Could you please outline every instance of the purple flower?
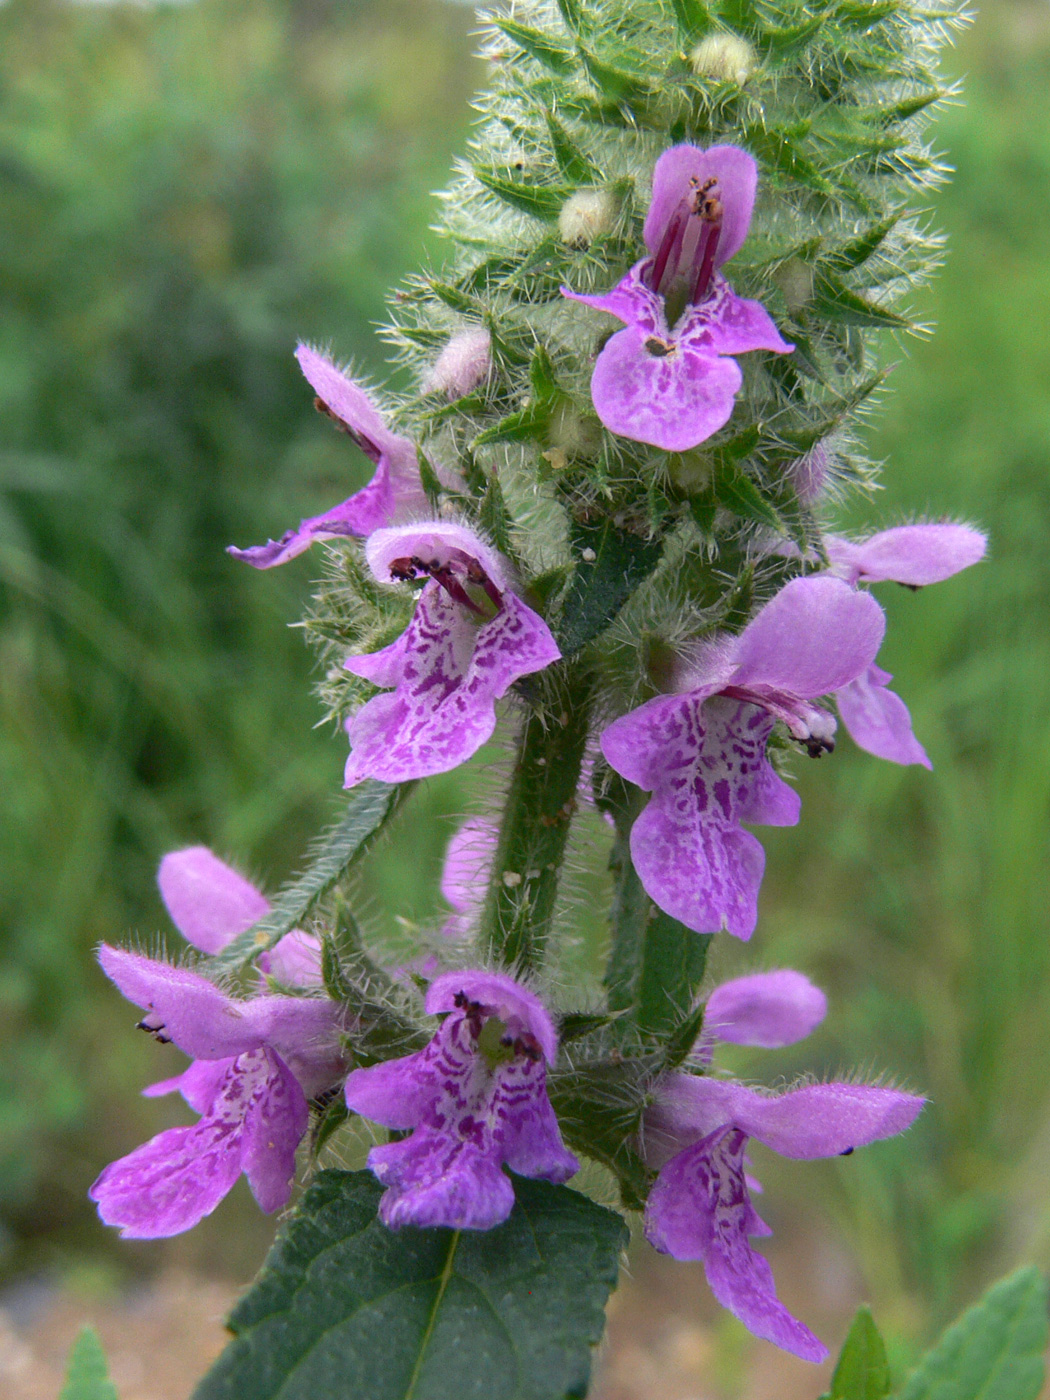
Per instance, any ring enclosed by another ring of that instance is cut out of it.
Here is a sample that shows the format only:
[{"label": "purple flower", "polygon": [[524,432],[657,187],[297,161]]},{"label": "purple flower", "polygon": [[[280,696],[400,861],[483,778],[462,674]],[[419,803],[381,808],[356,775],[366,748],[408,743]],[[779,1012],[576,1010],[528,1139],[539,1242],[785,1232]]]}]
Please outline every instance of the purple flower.
[{"label": "purple flower", "polygon": [[344,782],[349,788],[369,777],[393,783],[449,771],[470,758],[491,736],[496,724],[495,703],[519,677],[541,670],[561,657],[547,624],[516,595],[508,562],[465,527],[445,521],[377,530],[368,541],[365,554],[374,576],[384,583],[427,578],[408,628],[396,642],[378,652],[353,656],[344,663],[347,670],[391,692],[371,698],[345,723],[351,746]]},{"label": "purple flower", "polygon": [[757,896],[764,868],[764,853],[757,839],[741,827],[743,822],[793,826],[799,818],[799,796],[773,771],[764,749],[777,719],[814,755],[833,749],[834,717],[812,700],[840,689],[867,671],[877,652],[886,626],[882,611],[871,596],[827,575],[793,580],[762,608],[740,635],[709,642],[687,674],[681,693],[658,697],[611,724],[600,737],[604,756],[617,773],[654,795],[633,826],[630,839],[632,859],[645,890],[660,908],[698,933],[725,929],[743,939],[749,938],[757,920]]},{"label": "purple flower", "polygon": [[[337,1082],[345,1068],[338,1041],[338,1008],[322,998],[264,993],[243,1001],[232,998],[201,974],[103,944],[99,955],[103,969],[124,995],[147,1012],[139,1026],[190,1055],[194,1062],[180,1075],[147,1088],[148,1097],[179,1091],[201,1118],[197,1125],[168,1129],[106,1168],[90,1189],[104,1223],[120,1226],[126,1238],[157,1238],[183,1232],[212,1211],[243,1171],[260,1206],[269,1213],[287,1203],[297,1147],[308,1125],[308,1099]],[[212,955],[269,911],[267,900],[247,881],[202,846],[165,856],[158,877],[164,901],[181,932],[200,950]],[[320,955],[317,941],[297,931],[285,937],[266,957],[270,974],[292,985],[304,988],[320,986]]]},{"label": "purple flower", "polygon": [[380,1217],[391,1229],[404,1226],[489,1229],[507,1219],[514,1202],[513,1186],[501,1166],[525,1176],[561,1183],[576,1173],[579,1163],[564,1146],[546,1091],[546,1063],[553,1063],[558,1046],[552,1021],[538,997],[506,974],[475,971],[446,972],[430,985],[425,1003],[428,1014],[448,1013],[428,1046],[417,1054],[351,1072],[346,1083],[346,1101],[352,1111],[411,1136],[371,1149],[367,1164],[387,1189],[380,1202]]},{"label": "purple flower", "polygon": [[280,565],[304,552],[314,541],[347,536],[368,537],[375,529],[427,512],[428,503],[421,484],[415,444],[389,430],[366,393],[324,355],[302,343],[295,352],[304,374],[317,394],[316,405],[336,422],[376,465],[376,472],[367,486],[325,514],[301,521],[298,529],[290,529],[278,540],[245,549],[229,546],[227,552],[261,570]]},{"label": "purple flower", "polygon": [[[944,580],[983,559],[987,543],[985,535],[965,525],[925,523],[891,528],[858,542],[828,535],[825,542],[832,573],[852,585],[892,580],[913,589]],[[835,694],[843,723],[858,746],[873,754],[899,764],[920,764],[931,769],[930,759],[913,733],[909,711],[902,700],[887,688],[893,676],[874,664]]]},{"label": "purple flower", "polygon": [[563,287],[564,295],[610,313],[626,325],[609,339],[597,359],[591,385],[594,406],[603,423],[614,433],[671,451],[688,451],[715,433],[730,418],[743,375],[733,356],[760,348],[784,354],[792,350],[760,303],[738,297],[717,270],[737,252],[747,236],[757,185],[757,164],[747,152],[730,144],[704,149],[682,144],[663,152],[654,169],[652,199],[643,232],[650,256],[640,261],[610,293],[581,296]]},{"label": "purple flower", "polygon": [[475,917],[484,903],[490,870],[498,841],[499,830],[495,824],[481,817],[471,817],[457,830],[448,844],[440,884],[441,894],[454,911],[442,927],[442,935],[446,938],[459,941],[468,938]]},{"label": "purple flower", "polygon": [[[644,1149],[648,1162],[661,1168],[646,1207],[645,1232],[653,1247],[680,1260],[702,1260],[709,1285],[719,1302],[757,1335],[809,1361],[822,1362],[828,1353],[823,1344],[778,1301],[769,1262],[751,1247],[749,1236],[771,1233],[752,1207],[750,1191],[758,1187],[747,1175],[747,1144],[752,1136],[786,1157],[809,1159],[841,1155],[909,1128],[925,1100],[892,1088],[845,1083],[809,1084],[775,1095],[711,1077],[677,1073],[660,1080],[645,1119]],[[823,994],[799,974],[785,971],[743,978],[715,990],[708,1002],[705,1032],[738,1043],[775,1047],[797,1041],[823,1018]]]}]

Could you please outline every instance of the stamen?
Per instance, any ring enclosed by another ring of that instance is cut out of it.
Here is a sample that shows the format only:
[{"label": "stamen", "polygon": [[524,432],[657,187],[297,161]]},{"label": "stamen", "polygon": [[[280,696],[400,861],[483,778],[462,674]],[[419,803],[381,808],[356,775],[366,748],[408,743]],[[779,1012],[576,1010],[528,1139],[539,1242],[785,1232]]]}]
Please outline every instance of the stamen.
[{"label": "stamen", "polygon": [[415,555],[393,559],[388,566],[390,577],[399,582],[410,582],[423,576],[431,577],[458,603],[479,616],[485,616],[485,610],[470,597],[460,582],[456,570],[460,571],[467,583],[482,590],[499,611],[502,607],[502,595],[477,561],[463,551],[452,549],[448,560],[444,564],[437,560],[426,561]]},{"label": "stamen", "polygon": [[[682,243],[690,212],[684,199],[671,216],[656,254],[650,276],[650,289],[660,295],[665,295],[677,272]],[[669,265],[671,269],[670,276],[665,287],[665,273]]]},{"label": "stamen", "polygon": [[339,430],[348,435],[373,463],[378,463],[382,454],[379,446],[359,431],[354,428],[343,419],[319,396],[314,396],[314,409],[329,418]]},{"label": "stamen", "polygon": [[697,304],[705,298],[708,292],[714,270],[716,252],[720,238],[724,214],[724,208],[720,199],[712,191],[717,187],[717,180],[712,178],[698,191],[696,212],[704,227],[700,262],[693,284],[690,300],[693,305]]}]

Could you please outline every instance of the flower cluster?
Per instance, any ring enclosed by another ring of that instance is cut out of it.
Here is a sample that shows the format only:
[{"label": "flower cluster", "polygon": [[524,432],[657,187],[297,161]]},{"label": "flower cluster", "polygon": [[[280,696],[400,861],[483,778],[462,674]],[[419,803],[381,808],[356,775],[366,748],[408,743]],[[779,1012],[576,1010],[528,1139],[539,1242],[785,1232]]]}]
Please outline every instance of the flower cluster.
[{"label": "flower cluster", "polygon": [[[375,651],[346,642],[336,666],[374,689],[348,716],[344,787],[407,783],[460,768],[497,732],[500,703],[513,694],[539,747],[517,762],[504,827],[475,816],[452,837],[440,888],[451,909],[427,957],[388,971],[402,1031],[408,1004],[414,1051],[379,1059],[359,1038],[362,1011],[315,934],[295,929],[256,959],[257,980],[245,996],[224,985],[223,950],[270,911],[256,888],[201,846],[167,855],[158,873],[164,904],[200,958],[183,966],[103,945],[103,971],[144,1014],[139,1026],[191,1056],[189,1067],[145,1093],[179,1092],[200,1117],[194,1126],[169,1129],[105,1169],[90,1191],[103,1220],[135,1238],[185,1231],[216,1207],[242,1171],[264,1211],[286,1205],[308,1122],[342,1095],[348,1112],[391,1132],[368,1152],[368,1166],[385,1188],[378,1211],[386,1227],[493,1229],[514,1207],[514,1174],[563,1184],[579,1170],[548,1096],[548,1075],[562,1075],[568,1096],[587,1080],[563,1051],[537,965],[499,940],[508,924],[540,917],[540,886],[553,891],[577,794],[622,779],[630,808],[629,863],[642,888],[641,937],[656,908],[668,916],[682,944],[721,930],[748,940],[757,926],[765,853],[751,826],[797,824],[800,798],[778,768],[776,749],[831,754],[840,722],[858,746],[893,763],[931,765],[879,658],[887,620],[870,587],[890,580],[914,589],[946,579],[983,558],[985,537],[964,524],[916,522],[854,540],[813,530],[798,543],[751,536],[748,577],[773,578],[748,618],[678,600],[667,663],[635,677],[633,709],[595,663],[602,627],[573,642],[571,607],[595,609],[639,586],[633,561],[668,537],[667,502],[639,525],[639,506],[610,512],[605,536],[628,540],[627,565],[580,546],[614,477],[597,478],[564,514],[557,568],[541,567],[528,538],[535,519],[560,499],[548,480],[570,463],[556,439],[566,422],[595,422],[558,380],[548,351],[533,357],[529,396],[488,441],[547,443],[544,470],[526,490],[508,466],[505,481],[524,502],[516,519],[506,506],[498,456],[480,467],[475,448],[444,428],[462,400],[506,399],[505,368],[533,351],[498,335],[469,299],[446,295],[446,307],[465,305],[464,319],[419,374],[420,432],[441,449],[432,470],[412,438],[393,431],[367,391],[323,353],[301,344],[296,354],[321,410],[376,466],[372,480],[343,503],[264,544],[228,552],[261,570],[289,562],[317,541],[343,540],[372,589],[412,595],[411,616],[399,637]],[[719,1041],[777,1049],[805,1037],[826,1014],[825,996],[797,971],[748,975],[714,988],[702,1006],[702,1030],[683,1058],[653,1060],[649,1028],[605,1007],[580,1034],[579,1058],[598,1060],[628,1103],[620,1146],[650,1185],[644,1227],[652,1246],[679,1259],[701,1259],[714,1295],[755,1333],[808,1360],[821,1361],[825,1347],[778,1302],[769,1266],[749,1240],[769,1232],[752,1207],[748,1141],[803,1159],[841,1155],[909,1128],[924,1100],[897,1089],[849,1082],[805,1083],[774,1095],[719,1075],[713,1062]],[[755,157],[737,145],[678,145],[656,159],[641,258],[606,292],[560,291],[552,306],[582,340],[603,327],[578,302],[621,321],[588,362],[591,403],[605,434],[606,459],[652,463],[644,451],[691,454],[730,424],[746,374],[736,357],[753,354],[756,378],[795,352],[764,304],[738,295],[721,271],[747,242],[760,179]],[[558,221],[566,246],[586,252],[619,218],[611,189],[575,193]],[[819,505],[832,450],[820,442],[781,464],[783,484],[801,510]],[[582,1096],[565,1131],[582,1154],[603,1107]],[[682,498],[676,538],[695,548],[698,516]],[[678,1029],[701,1015],[699,986],[689,986]],[[511,810],[515,795],[539,792],[534,810]],[[575,751],[557,749],[557,735],[580,731]],[[749,73],[749,48],[725,71]],[[660,481],[654,468],[643,498],[655,500]],[[699,74],[711,67],[699,47],[691,60]],[[574,681],[587,701],[571,712]],[[644,580],[658,599],[661,575]]]}]

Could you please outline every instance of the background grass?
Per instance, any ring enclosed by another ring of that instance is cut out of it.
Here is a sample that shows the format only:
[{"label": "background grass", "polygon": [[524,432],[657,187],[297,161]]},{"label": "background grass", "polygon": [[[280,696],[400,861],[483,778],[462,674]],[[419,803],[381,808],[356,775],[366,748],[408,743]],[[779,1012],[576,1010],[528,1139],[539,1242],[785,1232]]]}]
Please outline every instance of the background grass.
[{"label": "background grass", "polygon": [[[83,1199],[98,1166],[171,1119],[171,1107],[133,1098],[158,1063],[92,964],[93,943],[165,927],[152,876],[162,852],[202,839],[277,885],[329,811],[338,789],[344,741],[318,730],[305,649],[285,624],[297,618],[317,561],[261,576],[226,559],[224,544],[254,542],[349,492],[366,471],[315,418],[290,353],[297,336],[317,337],[379,372],[381,355],[370,328],[387,285],[421,257],[431,189],[462,139],[477,68],[468,60],[470,10],[429,0],[213,0],[149,8],[12,0],[0,9],[0,1161],[0,1261],[9,1271],[118,1256]],[[828,1026],[799,1050],[739,1062],[758,1076],[879,1064],[929,1093],[933,1104],[913,1134],[840,1163],[763,1169],[780,1202],[818,1191],[858,1255],[878,1316],[907,1347],[1017,1260],[1050,1258],[1050,1034],[1047,847],[1050,672],[1050,255],[1049,15],[1043,6],[992,0],[948,63],[967,78],[967,106],[946,112],[938,130],[959,175],[936,205],[951,240],[948,267],[927,300],[937,335],[892,350],[898,364],[869,442],[887,461],[883,492],[849,517],[857,524],[942,513],[977,521],[993,535],[989,562],[918,596],[883,585],[891,625],[885,653],[936,766],[933,774],[881,764],[843,744],[831,760],[798,766],[804,813],[799,829],[763,833],[771,860],[755,947],[722,949],[721,970],[796,962],[834,993]],[[433,916],[440,851],[466,790],[455,778],[429,784],[364,881],[366,901],[387,928]],[[200,1248],[227,1267],[248,1266],[267,1229],[233,1202],[201,1228],[202,1246],[119,1247],[124,1267],[151,1267],[164,1249]],[[589,889],[601,889],[601,853],[582,860]]]}]

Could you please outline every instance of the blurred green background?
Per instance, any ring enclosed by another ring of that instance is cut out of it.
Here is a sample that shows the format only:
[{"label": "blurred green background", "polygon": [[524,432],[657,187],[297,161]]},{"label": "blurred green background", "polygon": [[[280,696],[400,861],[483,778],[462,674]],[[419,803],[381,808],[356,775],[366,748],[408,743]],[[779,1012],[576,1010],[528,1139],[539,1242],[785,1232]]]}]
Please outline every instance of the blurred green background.
[{"label": "blurred green background", "polygon": [[[309,656],[294,630],[317,558],[263,576],[226,558],[226,543],[253,543],[349,493],[367,469],[315,416],[290,352],[297,337],[316,338],[378,375],[383,351],[371,328],[390,283],[440,246],[425,232],[482,72],[471,58],[471,9],[430,0],[209,0],[151,6],[8,0],[0,12],[0,1274],[151,1269],[171,1254],[248,1276],[268,1232],[238,1196],[203,1226],[198,1243],[127,1247],[99,1227],[83,1193],[104,1163],[172,1120],[172,1104],[135,1098],[146,1079],[166,1072],[92,962],[95,942],[167,928],[152,877],[165,849],[203,840],[276,887],[338,798],[344,741],[315,725]],[[1050,224],[1050,10],[1044,5],[992,0],[947,63],[966,78],[967,104],[942,115],[938,138],[960,173],[935,204],[951,242],[947,269],[921,307],[938,326],[934,339],[891,348],[898,364],[869,443],[887,462],[883,492],[853,523],[945,513],[990,529],[990,562],[919,596],[883,586],[891,623],[885,653],[936,766],[933,774],[879,763],[843,744],[832,760],[798,767],[804,818],[798,830],[762,833],[771,859],[756,945],[721,952],[720,970],[795,962],[833,992],[832,1013],[821,1035],[775,1061],[774,1073],[879,1065],[929,1093],[934,1104],[908,1137],[846,1162],[762,1171],[780,1202],[816,1195],[856,1255],[879,1318],[907,1344],[927,1334],[1017,1259],[1050,1262],[1050,969],[1047,806],[1050,784]],[[434,917],[440,850],[465,799],[459,779],[430,783],[367,879],[367,902],[386,925]]]}]

